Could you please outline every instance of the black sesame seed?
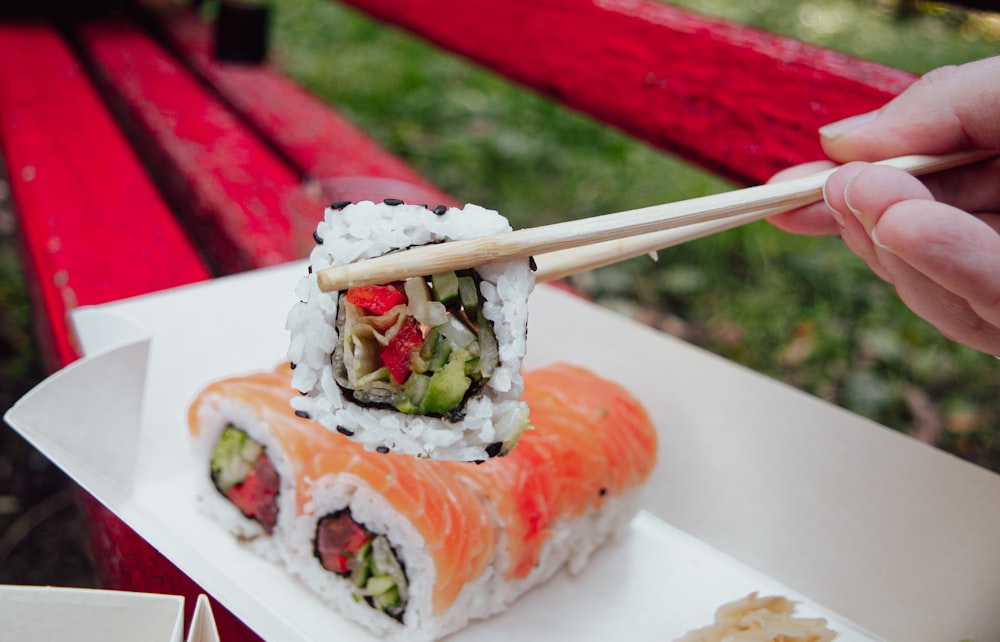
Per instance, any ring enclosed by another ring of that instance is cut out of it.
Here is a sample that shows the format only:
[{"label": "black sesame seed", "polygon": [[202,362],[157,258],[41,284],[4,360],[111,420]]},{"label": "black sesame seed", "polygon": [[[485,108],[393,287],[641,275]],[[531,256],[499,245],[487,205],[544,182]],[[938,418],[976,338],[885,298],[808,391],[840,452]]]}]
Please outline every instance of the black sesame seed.
[{"label": "black sesame seed", "polygon": [[537,269],[537,264],[534,257],[533,256],[529,256],[529,267],[532,272],[536,272],[538,268]]},{"label": "black sesame seed", "polygon": [[302,418],[307,419],[311,418],[308,412],[301,410],[296,410],[295,413],[296,416]]},{"label": "black sesame seed", "polygon": [[392,198],[387,198],[382,201],[387,205],[394,206],[403,205],[404,201],[400,199]]},{"label": "black sesame seed", "polygon": [[485,448],[486,453],[490,458],[495,457],[500,454],[500,452],[503,446],[503,442],[494,442]]},{"label": "black sesame seed", "polygon": [[419,204],[419,207],[426,209],[428,208],[428,205],[426,204]]},{"label": "black sesame seed", "polygon": [[433,212],[437,215],[442,215],[446,213],[448,208],[444,205],[438,205],[434,208]]},{"label": "black sesame seed", "polygon": [[477,466],[482,464],[486,461],[484,460],[478,459],[480,460],[473,460],[473,463],[477,465]]},{"label": "black sesame seed", "polygon": [[319,236],[317,231],[313,231],[313,237],[315,241],[318,245],[323,243],[323,239]]},{"label": "black sesame seed", "polygon": [[607,491],[607,489],[603,487],[599,489],[599,495],[603,497],[604,496],[606,495]]},{"label": "black sesame seed", "polygon": [[290,368],[291,370],[295,370],[297,366],[298,365],[294,362],[290,362]]},{"label": "black sesame seed", "polygon": [[355,435],[354,431],[338,425],[336,428],[337,431],[344,435],[349,437]]},{"label": "black sesame seed", "polygon": [[313,268],[312,265],[309,265],[307,269],[307,273],[310,274],[314,273],[313,272]]},{"label": "black sesame seed", "polygon": [[329,207],[330,209],[341,210],[353,203],[350,201],[339,201],[332,203]]},{"label": "black sesame seed", "polygon": [[389,452],[390,450],[388,447],[384,446],[379,446],[375,449],[378,453],[385,454]]},{"label": "black sesame seed", "polygon": [[298,391],[301,396],[305,396],[309,394],[309,393],[305,391],[300,390]]}]

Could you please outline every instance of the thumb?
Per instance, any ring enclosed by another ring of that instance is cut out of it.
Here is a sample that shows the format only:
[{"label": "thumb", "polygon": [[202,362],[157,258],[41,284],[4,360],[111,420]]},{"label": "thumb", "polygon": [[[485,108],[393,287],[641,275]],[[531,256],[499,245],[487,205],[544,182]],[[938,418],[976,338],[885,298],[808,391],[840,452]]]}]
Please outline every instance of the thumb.
[{"label": "thumb", "polygon": [[842,163],[854,160],[874,161],[909,154],[942,154],[974,148],[985,149],[1000,149],[1000,117],[996,116],[1000,108],[1000,57],[993,57],[957,66],[939,68],[924,76],[879,110],[855,116],[820,128],[821,141],[825,152],[835,161]]}]

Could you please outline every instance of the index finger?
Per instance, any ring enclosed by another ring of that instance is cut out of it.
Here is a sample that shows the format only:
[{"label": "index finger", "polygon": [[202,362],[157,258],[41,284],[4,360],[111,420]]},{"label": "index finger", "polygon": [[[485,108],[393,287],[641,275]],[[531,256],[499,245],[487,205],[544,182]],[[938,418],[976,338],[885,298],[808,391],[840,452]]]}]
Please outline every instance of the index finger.
[{"label": "index finger", "polygon": [[1000,119],[996,116],[1000,103],[1000,57],[993,57],[958,66],[944,67],[928,73],[878,111],[854,117],[821,128],[820,133],[824,151],[833,159],[841,163],[856,160],[872,161],[910,154],[941,154],[974,148],[985,149],[1000,149]]}]

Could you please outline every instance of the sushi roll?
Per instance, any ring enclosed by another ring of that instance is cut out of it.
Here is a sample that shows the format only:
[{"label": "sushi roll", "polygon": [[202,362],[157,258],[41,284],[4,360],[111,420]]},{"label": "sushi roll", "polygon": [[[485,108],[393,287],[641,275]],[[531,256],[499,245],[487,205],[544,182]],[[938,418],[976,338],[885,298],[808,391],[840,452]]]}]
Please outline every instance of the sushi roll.
[{"label": "sushi roll", "polygon": [[645,494],[644,482],[655,468],[658,439],[650,418],[638,400],[619,385],[576,365],[557,363],[525,373],[524,399],[530,408],[534,429],[524,435],[516,449],[507,457],[494,459],[477,466],[454,462],[442,462],[456,477],[475,491],[493,515],[500,535],[493,593],[495,603],[509,604],[530,588],[546,581],[565,565],[574,574],[584,569],[592,553],[627,527],[640,508]]},{"label": "sushi roll", "polygon": [[331,448],[335,436],[316,428],[315,424],[296,415],[289,409],[290,370],[287,365],[275,370],[213,382],[200,391],[188,408],[188,426],[195,455],[205,473],[198,488],[199,507],[202,511],[226,527],[229,532],[261,556],[277,562],[281,557],[278,542],[296,514],[296,496],[302,494],[293,486],[301,476],[303,453],[295,450],[305,440],[307,451]]},{"label": "sushi roll", "polygon": [[490,514],[474,492],[458,483],[437,461],[422,461],[407,455],[373,453],[345,439],[342,447],[315,454],[308,474],[312,481],[286,547],[288,569],[330,605],[382,638],[412,642],[435,640],[463,627],[470,619],[484,617],[495,611],[490,593],[498,536]]},{"label": "sushi roll", "polygon": [[529,260],[501,261],[470,269],[333,292],[322,292],[316,279],[319,271],[419,245],[475,238],[511,230],[508,221],[496,212],[469,204],[463,209],[404,204],[390,198],[384,202],[337,203],[328,208],[314,235],[317,243],[310,255],[310,273],[297,284],[298,303],[289,312],[287,326],[290,336],[288,357],[294,365],[293,386],[302,393],[293,406],[330,430],[337,431],[371,450],[391,451],[428,459],[483,460],[509,452],[528,424],[527,408],[519,399],[523,386],[520,368],[525,352],[528,297],[535,283]]},{"label": "sushi roll", "polygon": [[198,493],[199,508],[259,554],[271,560],[279,560],[279,553],[272,534],[279,529],[278,515],[293,517],[294,509],[278,506],[293,495],[291,470],[295,465],[281,438],[285,427],[294,423],[295,415],[280,406],[288,401],[277,386],[288,381],[289,375],[278,372],[260,372],[250,376],[216,381],[203,388],[188,408],[188,428],[195,455],[205,475],[200,478]]},{"label": "sushi roll", "polygon": [[[576,366],[557,364],[525,373],[523,398],[537,420],[510,454],[479,463],[425,460],[402,454],[375,452],[290,411],[292,369],[233,377],[207,386],[190,405],[191,435],[199,445],[206,482],[219,503],[231,502],[230,511],[215,510],[214,515],[242,542],[276,560],[331,607],[384,639],[431,642],[509,607],[515,600],[566,566],[572,572],[582,571],[594,550],[625,528],[639,509],[646,482],[656,463],[657,433],[640,403],[621,387]],[[222,475],[234,485],[249,484],[262,454],[274,459],[277,517],[272,528],[233,529],[233,522],[259,523],[261,515],[245,509],[238,492],[233,498],[218,486]],[[237,427],[245,434],[235,447],[228,445],[227,430]],[[242,476],[219,471],[220,465],[250,471]],[[236,467],[229,463],[232,452],[240,454]]]},{"label": "sushi roll", "polygon": [[496,555],[497,535],[493,521],[475,493],[459,484],[440,465],[403,455],[375,453],[291,411],[291,370],[287,365],[274,371],[253,373],[213,382],[200,391],[188,408],[189,432],[204,473],[198,494],[199,506],[242,544],[265,559],[282,565],[339,612],[380,636],[410,640],[434,640],[491,611],[483,605]]}]

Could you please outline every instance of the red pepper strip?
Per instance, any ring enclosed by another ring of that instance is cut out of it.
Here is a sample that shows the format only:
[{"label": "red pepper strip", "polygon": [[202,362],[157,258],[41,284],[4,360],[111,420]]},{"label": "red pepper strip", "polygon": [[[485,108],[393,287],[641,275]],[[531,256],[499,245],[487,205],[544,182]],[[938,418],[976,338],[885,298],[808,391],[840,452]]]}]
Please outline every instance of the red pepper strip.
[{"label": "red pepper strip", "polygon": [[402,384],[408,377],[410,373],[410,359],[412,354],[422,346],[423,338],[419,324],[415,319],[409,317],[381,353],[380,357],[389,370],[393,378],[397,383]]},{"label": "red pepper strip", "polygon": [[277,513],[278,475],[272,463],[265,453],[261,453],[243,481],[231,487],[224,495],[245,515],[257,520],[269,535],[273,530],[277,521]]},{"label": "red pepper strip", "polygon": [[384,314],[397,305],[408,301],[405,293],[390,285],[372,285],[349,289],[346,295],[347,301],[377,315]]}]

